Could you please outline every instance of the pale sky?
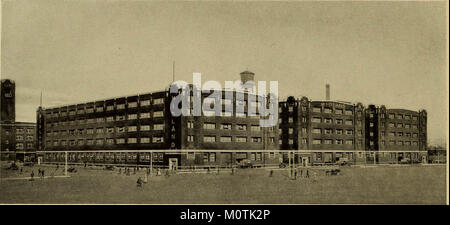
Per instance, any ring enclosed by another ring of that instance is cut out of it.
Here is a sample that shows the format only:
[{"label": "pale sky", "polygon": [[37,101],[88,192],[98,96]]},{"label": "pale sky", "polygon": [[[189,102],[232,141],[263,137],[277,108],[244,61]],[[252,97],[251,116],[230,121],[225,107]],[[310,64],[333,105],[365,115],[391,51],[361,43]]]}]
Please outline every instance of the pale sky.
[{"label": "pale sky", "polygon": [[176,79],[192,82],[192,72],[201,72],[203,81],[216,80],[220,82],[239,79],[239,73],[247,69],[254,72],[257,80],[278,80],[280,96],[306,96],[315,100],[325,99],[325,83],[331,84],[331,99],[370,104],[383,104],[389,108],[424,109],[428,111],[428,138],[435,143],[445,139],[448,120],[447,32],[447,7],[445,2],[229,2],[178,2],[60,1],[2,1],[1,66],[1,77],[16,80],[16,120],[35,122],[35,116],[41,90],[43,91],[43,106],[47,107],[92,101],[108,98],[162,90],[172,81],[172,62],[176,60]]}]

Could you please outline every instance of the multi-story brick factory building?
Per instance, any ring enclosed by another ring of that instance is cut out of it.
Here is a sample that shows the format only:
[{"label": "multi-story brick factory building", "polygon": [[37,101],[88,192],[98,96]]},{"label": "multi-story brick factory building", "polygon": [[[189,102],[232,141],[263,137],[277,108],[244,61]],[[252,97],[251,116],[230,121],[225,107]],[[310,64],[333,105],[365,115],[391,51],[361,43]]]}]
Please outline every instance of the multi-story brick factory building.
[{"label": "multi-story brick factory building", "polygon": [[[221,103],[224,107],[227,103],[233,105],[232,111],[226,111],[227,107],[221,111],[222,116],[187,116],[173,117],[170,108],[170,104],[174,95],[168,90],[158,92],[111,99],[54,108],[39,108],[37,112],[38,136],[38,142],[39,150],[122,150],[167,149],[216,149],[277,150],[278,130],[274,127],[264,128],[259,125],[259,116],[248,116],[249,99],[250,93],[243,93],[245,100],[239,101],[236,97],[238,92],[231,90],[233,99],[222,99]],[[249,158],[258,163],[279,162],[278,154],[274,151],[266,154],[260,152],[236,153],[221,153],[211,152],[179,154],[175,153],[154,153],[153,162],[164,164],[174,164],[184,166],[207,164],[230,164]],[[69,161],[100,161],[117,163],[135,161],[142,161],[146,162],[150,160],[148,153],[134,153],[130,154],[120,153],[96,153],[84,154],[70,154]],[[243,72],[241,76],[242,80],[252,79],[248,72]],[[241,104],[245,107],[243,114],[236,111],[237,104]],[[46,156],[55,159],[63,156],[56,154]],[[226,96],[227,91],[223,90],[221,96]],[[202,101],[208,95],[202,94]]]},{"label": "multi-story brick factory building", "polygon": [[[152,162],[163,165],[178,165],[182,166],[203,165],[229,165],[249,158],[253,163],[276,164],[287,158],[285,154],[279,154],[278,150],[302,150],[297,160],[303,163],[333,163],[343,160],[355,162],[380,162],[397,161],[403,158],[420,159],[419,151],[426,149],[426,114],[424,110],[417,112],[408,110],[390,109],[370,105],[366,108],[363,104],[329,100],[329,85],[327,85],[327,101],[313,101],[305,97],[298,99],[290,97],[278,104],[279,121],[275,126],[264,128],[259,126],[260,115],[250,116],[248,108],[253,103],[248,92],[244,92],[244,100],[237,99],[237,91],[222,90],[222,97],[231,92],[232,99],[221,99],[220,104],[224,106],[231,103],[232,107],[222,107],[221,116],[171,116],[170,105],[176,94],[171,94],[169,90],[145,94],[52,108],[39,108],[37,112],[38,135],[37,142],[40,151],[103,150],[111,151],[106,153],[95,152],[89,153],[69,154],[69,161],[117,163],[142,162],[147,163],[150,159],[150,154],[138,150],[174,149],[174,153],[154,153]],[[248,152],[208,152],[180,154],[176,150],[190,150],[248,150]],[[253,80],[254,73],[246,71],[241,74],[241,82]],[[47,160],[63,160],[64,154],[46,154]],[[132,153],[113,152],[115,150],[137,150]],[[238,105],[244,106],[244,112],[238,113],[236,109]],[[208,95],[201,94],[202,103]]]},{"label": "multi-story brick factory building", "polygon": [[[337,101],[311,101],[305,97],[298,99],[289,96],[287,100],[279,103],[280,149],[287,150],[311,150],[312,153],[304,153],[300,154],[309,162],[335,162],[342,158],[349,161],[392,162],[406,158],[420,162],[426,148],[426,110],[415,111],[400,109],[386,109],[385,106],[377,107],[370,105],[366,108],[360,103],[354,104]],[[369,151],[371,153],[357,152],[339,152],[339,150]],[[374,155],[374,151],[380,151],[379,154]],[[327,97],[329,92],[327,85]]]},{"label": "multi-story brick factory building", "polygon": [[[403,109],[388,109],[384,106],[377,107],[373,105],[369,105],[365,112],[366,122],[366,150],[385,150],[426,151],[427,147],[427,115],[426,110],[414,111]],[[406,158],[414,160],[419,160],[419,153],[411,152],[406,152],[404,153],[398,153],[398,155],[388,153],[379,155],[385,161],[392,161],[398,158]]]},{"label": "multi-story brick factory building", "polygon": [[35,133],[36,124],[29,122],[20,122],[15,120],[15,82],[8,79],[1,79],[1,93],[0,102],[1,106],[0,125],[0,133],[1,137],[0,148],[2,159],[21,160],[34,156],[33,152],[35,152],[35,139],[36,131]]}]

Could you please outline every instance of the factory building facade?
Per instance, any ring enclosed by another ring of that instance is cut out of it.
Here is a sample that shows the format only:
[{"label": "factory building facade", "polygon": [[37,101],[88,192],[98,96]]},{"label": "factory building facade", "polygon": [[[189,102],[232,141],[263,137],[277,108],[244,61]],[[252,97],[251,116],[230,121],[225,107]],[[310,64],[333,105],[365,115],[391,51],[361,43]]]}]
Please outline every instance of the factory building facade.
[{"label": "factory building facade", "polygon": [[[362,103],[353,104],[348,102],[332,101],[311,101],[305,97],[298,99],[289,96],[285,101],[279,102],[279,116],[280,150],[311,150],[311,153],[302,153],[302,161],[322,163],[331,163],[343,159],[347,161],[356,162],[362,161],[367,162],[396,162],[404,158],[421,161],[426,149],[426,110],[414,111],[402,109],[388,109],[384,106],[377,107],[372,104],[365,108]],[[361,152],[350,153],[340,152],[338,150],[352,150]],[[327,86],[327,97],[329,94],[329,86]],[[381,153],[374,154],[377,150]],[[366,155],[363,151],[369,151]]]},{"label": "factory building facade", "polygon": [[[233,98],[219,100],[222,107],[220,116],[203,115],[199,116],[173,116],[170,110],[170,104],[177,93],[173,94],[168,90],[146,94],[98,101],[54,108],[39,108],[37,112],[38,145],[40,151],[89,150],[122,150],[167,149],[216,149],[235,150],[239,149],[252,150],[275,150],[266,154],[259,152],[227,153],[210,152],[181,154],[177,153],[154,153],[153,162],[169,165],[187,166],[207,164],[211,165],[218,164],[225,165],[235,163],[248,158],[256,163],[279,163],[278,144],[278,129],[274,127],[260,127],[260,115],[252,116],[248,114],[248,106],[255,103],[247,92],[242,93],[244,100],[237,99],[237,91],[222,91],[223,98],[230,93]],[[135,161],[149,162],[151,156],[147,153],[137,154],[108,153],[104,154],[96,153],[84,154],[70,154],[69,161],[98,161],[116,163]],[[254,78],[247,72],[243,72],[240,77],[247,80]],[[244,107],[244,112],[239,113],[236,109],[238,103]],[[47,155],[48,160],[54,160],[61,156],[56,155]],[[202,102],[209,95],[201,94]],[[227,103],[234,107],[226,107]],[[190,107],[192,111],[192,100]]]},{"label": "factory building facade", "polygon": [[[426,110],[416,111],[397,109],[387,109],[383,106],[377,107],[373,105],[365,106],[361,103],[353,103],[329,100],[330,90],[327,84],[327,101],[314,101],[304,97],[299,98],[289,97],[278,102],[278,121],[273,127],[261,127],[259,121],[264,118],[257,113],[249,116],[249,106],[260,107],[251,93],[232,90],[222,90],[222,99],[214,103],[222,106],[219,116],[204,115],[196,116],[189,115],[173,116],[171,112],[171,102],[180,93],[170,93],[169,88],[163,91],[145,94],[52,108],[38,108],[37,113],[37,147],[42,151],[99,150],[112,150],[106,153],[69,153],[69,161],[77,162],[130,163],[142,162],[146,164],[150,161],[164,165],[192,166],[197,165],[231,165],[248,159],[255,164],[278,164],[286,160],[287,154],[280,154],[279,150],[306,150],[298,154],[298,161],[305,164],[318,163],[334,163],[344,160],[354,162],[393,162],[406,158],[419,160],[422,155],[418,152],[426,150]],[[180,154],[176,150],[248,150],[248,152],[191,152]],[[138,150],[174,149],[174,153],[139,153]],[[242,82],[253,81],[254,73],[245,71],[240,74]],[[47,160],[62,160],[63,154],[46,154]],[[113,150],[136,150],[137,152],[125,154]],[[210,94],[201,93],[201,103]],[[237,106],[243,106],[244,112],[237,112]],[[191,99],[189,110],[193,111],[193,103]],[[244,99],[238,99],[237,94],[243,94]],[[196,88],[189,85],[190,91]],[[224,99],[228,95],[233,99]]]}]

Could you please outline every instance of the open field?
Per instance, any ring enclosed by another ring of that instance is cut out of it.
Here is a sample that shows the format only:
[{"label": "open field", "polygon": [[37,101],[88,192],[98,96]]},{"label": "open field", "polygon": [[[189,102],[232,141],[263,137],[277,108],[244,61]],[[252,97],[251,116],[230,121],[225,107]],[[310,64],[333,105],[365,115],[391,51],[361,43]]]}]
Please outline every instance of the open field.
[{"label": "open field", "polygon": [[[136,188],[136,182],[138,176],[143,176],[144,170],[128,176],[119,174],[117,170],[113,171],[97,169],[87,169],[79,167],[77,173],[69,173],[70,178],[59,178],[35,179],[35,181],[21,180],[3,180],[0,185],[0,203],[53,203],[132,204],[216,204],[356,204],[445,204],[446,198],[446,169],[444,165],[434,166],[406,165],[408,166],[383,166],[362,168],[354,167],[341,167],[342,174],[337,176],[318,176],[315,182],[305,178],[294,180],[288,179],[286,170],[274,170],[274,177],[269,177],[269,171],[265,169],[238,169],[234,175],[228,171],[206,174],[207,173],[195,174],[189,173],[166,176],[151,177],[148,183],[142,188]],[[49,175],[55,168],[47,167],[45,176]],[[53,175],[63,175],[62,167]],[[37,167],[35,173],[37,177]]]}]

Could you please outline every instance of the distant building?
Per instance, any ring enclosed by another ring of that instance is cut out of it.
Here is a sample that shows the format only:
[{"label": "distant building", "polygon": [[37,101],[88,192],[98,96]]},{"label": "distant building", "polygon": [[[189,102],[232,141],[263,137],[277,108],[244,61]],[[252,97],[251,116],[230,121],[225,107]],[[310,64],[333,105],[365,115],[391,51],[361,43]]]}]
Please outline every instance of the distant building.
[{"label": "distant building", "polygon": [[[1,95],[0,100],[1,110],[0,132],[1,136],[1,143],[0,150],[2,153],[2,159],[9,159],[13,160],[15,159],[22,160],[27,157],[30,157],[32,152],[36,150],[35,142],[36,130],[35,131],[36,123],[22,122],[15,121],[15,82],[7,79],[1,79]],[[5,154],[7,153],[15,153],[13,154]]]}]

